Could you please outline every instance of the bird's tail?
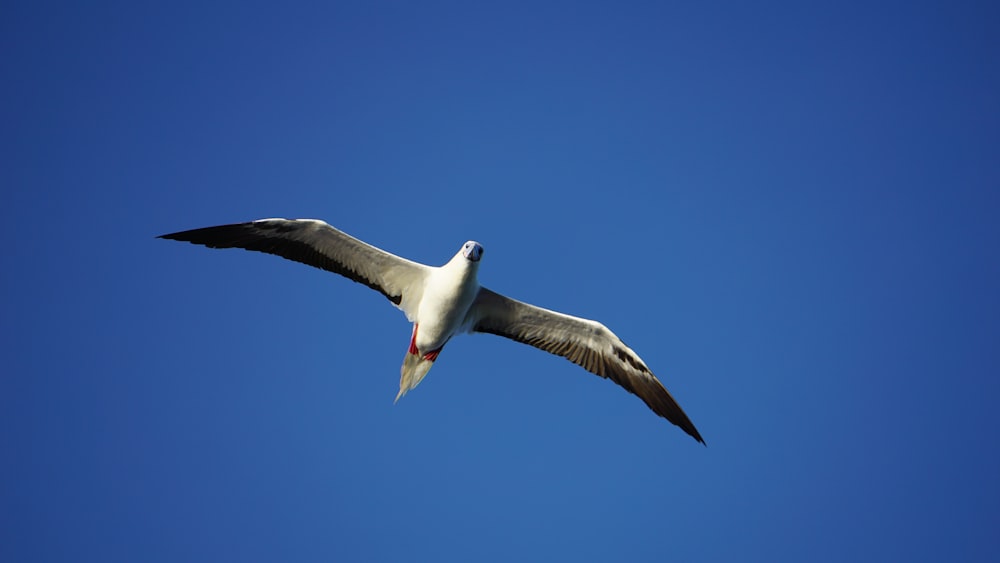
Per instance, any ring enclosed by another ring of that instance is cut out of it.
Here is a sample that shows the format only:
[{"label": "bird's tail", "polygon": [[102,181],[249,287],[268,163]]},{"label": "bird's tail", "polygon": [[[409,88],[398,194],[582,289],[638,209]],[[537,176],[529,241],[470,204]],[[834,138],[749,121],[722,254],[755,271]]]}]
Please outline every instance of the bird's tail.
[{"label": "bird's tail", "polygon": [[[419,384],[429,371],[434,363],[434,359],[429,359],[430,354],[422,356],[418,353],[408,352],[405,357],[401,369],[401,376],[399,390],[394,402],[398,402],[407,392],[413,389]],[[436,353],[434,357],[436,360]]]}]

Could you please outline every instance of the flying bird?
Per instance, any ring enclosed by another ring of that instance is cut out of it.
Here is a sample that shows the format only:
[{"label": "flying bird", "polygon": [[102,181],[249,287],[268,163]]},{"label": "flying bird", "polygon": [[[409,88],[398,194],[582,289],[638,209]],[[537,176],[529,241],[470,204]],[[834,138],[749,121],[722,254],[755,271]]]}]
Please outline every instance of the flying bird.
[{"label": "flying bird", "polygon": [[489,333],[505,337],[566,358],[594,374],[610,379],[645,402],[652,411],[676,425],[700,443],[705,443],[699,432],[675,400],[640,358],[609,329],[599,322],[556,312],[512,299],[481,286],[477,274],[484,249],[477,241],[469,241],[443,266],[433,267],[402,258],[361,241],[319,220],[270,218],[249,222],[202,228],[162,235],[158,238],[190,242],[212,248],[239,248],[272,254],[342,275],[382,293],[413,323],[409,344],[402,366],[397,401],[421,382],[452,337],[463,332]]}]

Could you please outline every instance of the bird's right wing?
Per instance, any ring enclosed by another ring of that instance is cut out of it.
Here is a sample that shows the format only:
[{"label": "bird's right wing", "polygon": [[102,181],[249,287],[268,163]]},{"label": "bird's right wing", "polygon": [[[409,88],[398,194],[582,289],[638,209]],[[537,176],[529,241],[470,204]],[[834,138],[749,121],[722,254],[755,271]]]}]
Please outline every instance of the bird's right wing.
[{"label": "bird's right wing", "polygon": [[412,320],[423,292],[424,282],[431,267],[396,256],[357,239],[319,220],[274,218],[241,223],[202,228],[162,235],[158,238],[185,241],[213,248],[240,248],[272,254],[339,274],[382,293]]}]

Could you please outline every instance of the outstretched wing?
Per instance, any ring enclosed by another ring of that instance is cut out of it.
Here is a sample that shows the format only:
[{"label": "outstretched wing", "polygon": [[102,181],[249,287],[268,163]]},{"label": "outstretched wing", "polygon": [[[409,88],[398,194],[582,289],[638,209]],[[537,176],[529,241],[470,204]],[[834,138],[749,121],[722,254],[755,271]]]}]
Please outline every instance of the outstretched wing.
[{"label": "outstretched wing", "polygon": [[508,298],[485,288],[481,288],[470,311],[470,325],[472,331],[499,335],[566,358],[594,374],[610,379],[644,401],[652,411],[676,425],[699,442],[705,443],[696,428],[675,400],[639,357],[610,330],[599,322],[563,314]]},{"label": "outstretched wing", "polygon": [[320,220],[306,219],[293,220],[274,218],[242,223],[203,228],[162,235],[158,238],[185,241],[213,248],[239,248],[273,254],[338,274],[379,291],[398,307],[412,320],[423,291],[424,281],[431,267],[402,258],[368,244],[341,231]]}]

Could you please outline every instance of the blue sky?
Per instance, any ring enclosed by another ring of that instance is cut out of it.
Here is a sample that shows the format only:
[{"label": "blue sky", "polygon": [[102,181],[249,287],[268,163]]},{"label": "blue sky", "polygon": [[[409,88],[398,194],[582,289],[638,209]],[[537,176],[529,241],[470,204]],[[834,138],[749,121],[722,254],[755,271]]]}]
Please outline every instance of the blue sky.
[{"label": "blue sky", "polygon": [[[698,3],[345,3],[52,4],[5,3],[0,28],[4,269],[0,393],[0,561],[986,561],[995,557],[1000,519],[1000,429],[995,406],[1000,368],[1000,72],[996,7],[974,2]],[[206,249],[153,238],[166,232],[272,216],[320,218],[383,249],[426,263],[443,264],[467,238],[484,243],[483,284],[516,298],[604,322],[637,351],[677,398],[709,443],[703,448],[622,390],[556,357],[490,335],[464,336],[450,343],[421,387],[393,406],[410,326],[381,295],[344,279],[270,256]]]}]

